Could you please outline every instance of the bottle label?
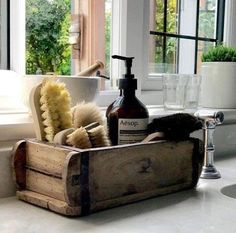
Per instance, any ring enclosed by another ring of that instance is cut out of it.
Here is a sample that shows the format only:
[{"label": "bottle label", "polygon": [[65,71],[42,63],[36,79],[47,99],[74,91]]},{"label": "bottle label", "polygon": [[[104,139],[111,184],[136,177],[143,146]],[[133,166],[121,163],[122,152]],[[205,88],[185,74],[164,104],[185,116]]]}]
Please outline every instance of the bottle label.
[{"label": "bottle label", "polygon": [[148,118],[140,119],[130,119],[120,118],[118,121],[118,144],[128,144],[133,143],[140,142],[147,136],[147,132]]}]

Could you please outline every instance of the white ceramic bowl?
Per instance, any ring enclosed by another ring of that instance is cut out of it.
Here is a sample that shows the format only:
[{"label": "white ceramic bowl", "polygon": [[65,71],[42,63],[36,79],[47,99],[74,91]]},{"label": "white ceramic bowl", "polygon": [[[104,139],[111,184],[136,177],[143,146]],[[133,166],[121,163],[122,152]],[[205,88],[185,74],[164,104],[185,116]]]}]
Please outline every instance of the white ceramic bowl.
[{"label": "white ceramic bowl", "polygon": [[[71,96],[72,102],[72,106],[76,105],[76,103],[79,103],[83,101],[87,102],[91,102],[95,101],[95,99],[98,93],[99,89],[99,82],[100,78],[98,77],[92,77],[70,76],[58,76],[57,79],[61,82],[65,83],[66,87],[68,90]],[[31,89],[35,86],[42,82],[43,79],[49,75],[35,75],[33,76],[26,76],[22,78],[23,82],[23,101],[25,105],[29,108],[29,97]]]},{"label": "white ceramic bowl", "polygon": [[77,103],[84,101],[85,102],[93,102],[95,99],[98,93],[99,89],[99,82],[100,78],[98,77],[84,77],[76,76],[78,77],[72,76],[62,76],[57,79],[61,82],[65,83],[68,90],[71,96],[72,100],[72,106],[73,106]]}]

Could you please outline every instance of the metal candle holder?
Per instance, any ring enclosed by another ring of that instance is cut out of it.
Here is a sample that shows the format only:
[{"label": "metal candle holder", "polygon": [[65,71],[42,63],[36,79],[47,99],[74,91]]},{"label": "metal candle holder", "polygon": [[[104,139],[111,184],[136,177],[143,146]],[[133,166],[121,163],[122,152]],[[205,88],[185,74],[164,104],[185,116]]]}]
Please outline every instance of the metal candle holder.
[{"label": "metal candle holder", "polygon": [[199,118],[203,123],[203,128],[204,150],[204,164],[202,170],[202,172],[200,178],[209,179],[216,179],[221,177],[220,173],[219,172],[214,165],[214,155],[215,147],[213,141],[213,136],[216,126],[222,124],[222,123],[224,119],[224,114],[221,112],[204,111],[200,111],[195,113],[195,116]]}]

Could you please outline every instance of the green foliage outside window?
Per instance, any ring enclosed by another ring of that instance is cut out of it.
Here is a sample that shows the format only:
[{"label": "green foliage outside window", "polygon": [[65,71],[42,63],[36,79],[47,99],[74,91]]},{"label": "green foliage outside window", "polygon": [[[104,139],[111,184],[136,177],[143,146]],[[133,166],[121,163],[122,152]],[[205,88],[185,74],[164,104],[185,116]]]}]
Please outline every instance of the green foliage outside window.
[{"label": "green foliage outside window", "polygon": [[105,15],[105,75],[109,76],[110,64],[110,42],[111,26],[111,12],[107,12]]},{"label": "green foliage outside window", "polygon": [[[177,27],[177,13],[176,8],[177,4],[177,0],[170,0],[168,1],[167,10],[167,14],[168,12],[167,19],[167,27],[166,31],[169,33],[176,33]],[[159,32],[163,32],[164,30],[164,0],[156,0],[156,9],[157,9],[155,21],[156,21],[156,31]],[[168,38],[167,40],[166,55],[166,63],[173,63],[175,58],[176,43],[176,39],[172,38]],[[163,37],[155,37],[157,38],[156,43],[155,63],[162,63],[163,61],[163,41]]]},{"label": "green foliage outside window", "polygon": [[71,49],[68,43],[68,29],[70,25],[70,0],[27,0],[26,3],[26,74],[33,74],[40,73],[44,74],[48,72],[54,72],[58,74],[64,74],[62,75],[70,74],[70,61]]}]

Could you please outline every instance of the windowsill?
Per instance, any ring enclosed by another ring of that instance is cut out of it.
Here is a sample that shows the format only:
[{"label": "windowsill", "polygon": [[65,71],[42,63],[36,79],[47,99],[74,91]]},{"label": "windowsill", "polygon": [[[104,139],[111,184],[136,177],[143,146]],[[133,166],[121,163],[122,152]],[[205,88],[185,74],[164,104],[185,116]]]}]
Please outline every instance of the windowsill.
[{"label": "windowsill", "polygon": [[[35,135],[33,127],[33,121],[29,113],[25,112],[21,111],[23,112],[15,113],[16,112],[8,113],[0,113],[0,132],[2,132],[0,135],[0,142],[6,141],[19,140],[25,138],[30,138],[35,137]],[[164,110],[162,105],[149,105],[148,107],[150,118],[151,121],[155,117],[168,115],[176,113],[177,112],[171,111],[166,111]],[[222,111],[224,114],[224,120],[223,125],[227,125],[236,124],[236,109],[210,109],[208,110],[217,111]],[[106,107],[102,107],[101,109],[105,116]],[[195,111],[187,110],[183,112],[192,113],[196,112]]]},{"label": "windowsill", "polygon": [[7,112],[9,113],[1,113],[0,116],[0,133],[1,131],[0,138],[0,142],[5,141],[19,140],[24,138],[35,137],[34,134],[33,125],[33,121],[29,114],[30,113],[22,112],[17,113],[13,112],[11,113]]}]

